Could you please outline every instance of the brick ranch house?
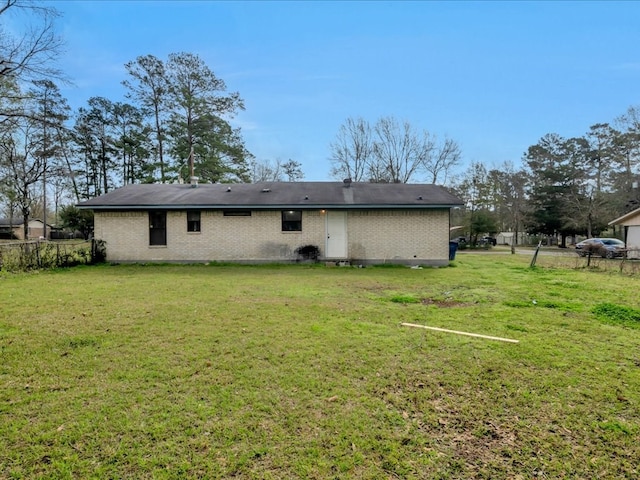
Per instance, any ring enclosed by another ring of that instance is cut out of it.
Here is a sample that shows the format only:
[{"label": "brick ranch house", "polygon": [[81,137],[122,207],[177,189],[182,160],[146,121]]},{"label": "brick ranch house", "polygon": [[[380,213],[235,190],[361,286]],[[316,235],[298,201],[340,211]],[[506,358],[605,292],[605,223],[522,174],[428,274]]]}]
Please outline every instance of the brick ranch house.
[{"label": "brick ranch house", "polygon": [[[10,239],[29,240],[38,239],[44,237],[45,232],[43,220],[37,219],[30,219],[28,223],[28,231],[27,238],[25,238],[24,231],[24,218],[22,216],[11,219],[7,218],[0,218],[0,239]],[[51,225],[47,224],[47,238],[49,238],[52,229]]]},{"label": "brick ranch house", "polygon": [[141,184],[129,185],[79,204],[78,208],[91,209],[94,213],[94,237],[106,243],[107,260],[111,262],[205,262],[214,261],[252,263],[273,262],[288,262],[300,260],[302,253],[317,249],[317,259],[325,261],[347,261],[360,264],[393,263],[432,265],[448,265],[450,209],[462,205],[461,201],[441,186],[422,184],[387,184],[331,182],[269,182],[253,184]]}]

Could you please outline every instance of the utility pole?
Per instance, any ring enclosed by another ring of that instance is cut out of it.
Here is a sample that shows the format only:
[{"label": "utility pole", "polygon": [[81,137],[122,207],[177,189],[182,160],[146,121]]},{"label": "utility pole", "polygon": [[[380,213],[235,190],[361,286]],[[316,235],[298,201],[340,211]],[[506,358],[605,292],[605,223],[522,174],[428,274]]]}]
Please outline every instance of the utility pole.
[{"label": "utility pole", "polygon": [[190,150],[189,161],[190,159],[190,184],[192,187],[196,187],[198,183],[198,178],[195,174],[194,165],[194,154],[193,145]]},{"label": "utility pole", "polygon": [[43,231],[44,231],[43,235],[45,240],[47,240],[48,239],[47,234],[47,214],[46,191],[46,159],[45,162],[45,167],[43,171]]},{"label": "utility pole", "polygon": [[43,153],[43,235],[46,242],[47,238],[47,204],[46,200],[47,188],[46,182],[47,162],[47,158],[48,154],[47,149],[47,127],[49,119],[48,118],[47,105],[48,99],[47,90],[45,90],[45,95],[43,105],[43,143],[42,147]]}]

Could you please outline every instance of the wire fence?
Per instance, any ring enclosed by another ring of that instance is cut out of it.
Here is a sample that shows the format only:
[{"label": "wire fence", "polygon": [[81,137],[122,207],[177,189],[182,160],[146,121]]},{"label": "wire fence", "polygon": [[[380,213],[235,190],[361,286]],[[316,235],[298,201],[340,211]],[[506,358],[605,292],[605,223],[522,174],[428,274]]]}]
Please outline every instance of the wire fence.
[{"label": "wire fence", "polygon": [[[101,263],[106,260],[106,250],[104,241],[94,239],[90,241],[75,242],[67,241],[40,241],[0,242],[0,271],[15,272]],[[544,268],[587,269],[635,276],[640,275],[640,249],[627,249],[624,257],[611,259],[603,258],[597,255],[578,256],[575,252],[568,250],[544,249],[536,259],[535,265]],[[519,248],[517,253],[534,256],[536,250]],[[486,254],[510,254],[508,250],[496,249],[492,251],[487,251]]]},{"label": "wire fence", "polygon": [[[547,251],[539,255],[536,260],[536,266],[550,268],[584,269],[604,272],[617,273],[634,276],[640,275],[640,249],[635,248],[625,250],[625,256],[614,258],[604,258],[600,255],[593,254],[582,257],[572,251],[560,252]],[[535,253],[531,250],[532,258]]]},{"label": "wire fence", "polygon": [[104,242],[95,240],[90,241],[76,242],[30,241],[0,243],[0,270],[10,272],[20,272],[32,270],[55,268],[100,263],[105,260],[105,253]]}]

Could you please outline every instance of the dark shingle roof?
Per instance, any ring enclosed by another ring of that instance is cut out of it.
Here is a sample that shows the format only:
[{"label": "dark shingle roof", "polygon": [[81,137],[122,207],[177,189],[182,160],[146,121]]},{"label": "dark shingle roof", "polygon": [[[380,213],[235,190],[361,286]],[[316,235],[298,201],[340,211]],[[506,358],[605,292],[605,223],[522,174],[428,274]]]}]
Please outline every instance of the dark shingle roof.
[{"label": "dark shingle roof", "polygon": [[[0,218],[0,227],[6,228],[10,226],[17,227],[24,225],[24,216],[15,216],[10,223],[10,218]],[[41,218],[37,218],[31,217],[28,222],[37,221],[43,224],[43,220]],[[52,224],[47,222],[47,227],[52,227]]]},{"label": "dark shingle roof", "polygon": [[78,204],[78,207],[97,210],[123,210],[156,208],[161,209],[209,208],[214,209],[258,209],[281,208],[311,209],[317,208],[441,208],[462,205],[461,200],[450,193],[443,187],[430,184],[401,184],[355,183],[347,185],[342,182],[266,182],[253,184],[201,184],[197,186],[186,184],[142,184],[128,185],[103,195]]},{"label": "dark shingle roof", "polygon": [[0,218],[0,226],[3,227],[7,227],[11,226],[15,227],[23,225],[24,221],[24,217],[20,216],[16,216],[12,218],[14,219],[4,218]]}]

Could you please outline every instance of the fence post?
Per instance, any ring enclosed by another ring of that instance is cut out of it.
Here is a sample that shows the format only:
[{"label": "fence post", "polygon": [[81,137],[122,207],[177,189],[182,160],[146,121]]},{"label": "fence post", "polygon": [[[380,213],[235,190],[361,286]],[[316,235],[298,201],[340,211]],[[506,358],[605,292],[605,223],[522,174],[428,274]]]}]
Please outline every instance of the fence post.
[{"label": "fence post", "polygon": [[535,266],[538,254],[542,244],[542,241],[539,241],[538,245],[535,251],[532,259],[530,264],[530,268],[532,268]]},{"label": "fence post", "polygon": [[20,252],[21,254],[20,259],[20,263],[21,267],[25,270],[29,269],[31,265],[29,260],[31,256],[32,248],[30,243],[24,243],[20,245]]}]

